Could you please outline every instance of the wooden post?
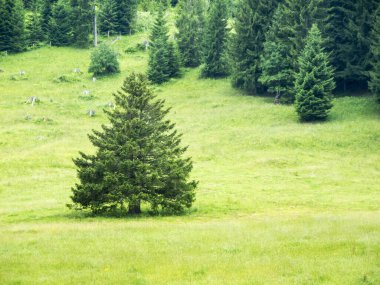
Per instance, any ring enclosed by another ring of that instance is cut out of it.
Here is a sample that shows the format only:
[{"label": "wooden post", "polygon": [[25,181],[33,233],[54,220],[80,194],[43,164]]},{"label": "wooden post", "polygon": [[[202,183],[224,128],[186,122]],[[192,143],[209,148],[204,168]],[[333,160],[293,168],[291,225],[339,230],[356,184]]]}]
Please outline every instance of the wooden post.
[{"label": "wooden post", "polygon": [[94,2],[94,47],[97,47],[98,43],[97,34],[97,21],[96,6],[96,0]]}]

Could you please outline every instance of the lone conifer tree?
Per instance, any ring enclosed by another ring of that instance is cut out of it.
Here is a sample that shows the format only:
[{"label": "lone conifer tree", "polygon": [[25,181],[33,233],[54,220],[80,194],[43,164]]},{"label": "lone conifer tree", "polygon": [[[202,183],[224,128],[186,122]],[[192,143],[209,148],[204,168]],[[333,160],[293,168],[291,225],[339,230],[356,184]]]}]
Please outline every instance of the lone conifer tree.
[{"label": "lone conifer tree", "polygon": [[179,60],[178,55],[176,51],[176,47],[173,43],[169,42],[168,30],[164,16],[164,10],[160,9],[150,38],[151,44],[149,58],[148,74],[148,78],[154,83],[159,84],[168,81],[171,77],[179,76]]},{"label": "lone conifer tree", "polygon": [[299,59],[299,71],[296,75],[295,85],[296,99],[296,109],[301,121],[308,121],[323,120],[327,118],[329,110],[332,108],[332,92],[335,87],[333,68],[330,65],[328,57],[323,48],[323,40],[320,31],[315,23],[310,30],[306,40],[306,45]]},{"label": "lone conifer tree", "polygon": [[224,0],[213,0],[211,4],[209,15],[207,22],[205,34],[204,66],[202,70],[202,77],[222,77],[228,75],[228,69],[226,59],[226,47],[227,25],[227,21],[228,15],[226,1]]},{"label": "lone conifer tree", "polygon": [[78,175],[80,182],[73,189],[72,199],[76,208],[81,209],[90,208],[94,213],[112,210],[123,210],[127,208],[129,213],[134,214],[140,213],[142,203],[150,205],[151,210],[156,214],[160,209],[172,213],[179,213],[191,206],[195,196],[194,191],[198,182],[188,180],[192,167],[191,158],[182,158],[187,147],[180,147],[181,137],[174,129],[175,125],[165,118],[169,110],[164,107],[164,101],[156,100],[144,75],[131,74],[125,81],[121,90],[114,95],[117,108],[112,111],[105,111],[110,121],[110,125],[102,125],[102,131],[96,131],[88,137],[97,149],[96,155],[87,155],[81,152],[81,157],[74,160],[75,164],[78,168]]},{"label": "lone conifer tree", "polygon": [[372,33],[371,43],[372,63],[372,69],[370,73],[370,78],[369,85],[370,89],[374,95],[375,95],[378,102],[380,103],[380,8],[378,8],[376,12],[376,13],[373,30]]}]

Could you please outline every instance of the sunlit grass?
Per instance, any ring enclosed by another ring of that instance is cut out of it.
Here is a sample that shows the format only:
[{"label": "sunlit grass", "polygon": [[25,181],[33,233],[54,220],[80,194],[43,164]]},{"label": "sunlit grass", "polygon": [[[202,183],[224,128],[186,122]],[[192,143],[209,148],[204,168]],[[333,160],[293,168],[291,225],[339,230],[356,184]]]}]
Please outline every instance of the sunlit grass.
[{"label": "sunlit grass", "polygon": [[[337,98],[328,122],[312,124],[299,124],[293,106],[273,106],[271,98],[247,96],[231,88],[228,80],[199,80],[199,70],[184,70],[184,77],[155,88],[157,94],[172,108],[170,116],[184,134],[183,141],[194,161],[193,177],[200,181],[196,202],[190,212],[181,217],[97,218],[68,210],[65,206],[70,200],[70,189],[76,181],[76,173],[72,160],[80,151],[94,151],[86,135],[107,121],[102,111],[129,72],[146,70],[147,56],[145,52],[126,54],[124,50],[147,38],[141,34],[118,41],[113,46],[120,53],[121,74],[94,81],[87,71],[91,51],[68,48],[45,48],[5,58],[0,63],[0,114],[0,284],[259,284],[380,284],[380,138],[379,107],[370,96]],[[63,74],[71,73],[74,68],[81,68],[80,82],[55,84],[54,79]],[[9,78],[21,70],[26,70],[27,80],[14,81]],[[24,103],[30,96],[36,96],[42,101],[34,106]],[[82,99],[82,90],[89,90],[93,100]],[[86,115],[88,109],[94,109],[98,115],[92,118]]]}]

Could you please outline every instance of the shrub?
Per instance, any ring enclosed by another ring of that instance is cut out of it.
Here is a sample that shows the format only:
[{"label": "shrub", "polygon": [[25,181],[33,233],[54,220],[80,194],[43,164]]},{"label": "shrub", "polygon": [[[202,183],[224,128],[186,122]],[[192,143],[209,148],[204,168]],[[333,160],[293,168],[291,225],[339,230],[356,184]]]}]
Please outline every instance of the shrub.
[{"label": "shrub", "polygon": [[129,47],[125,49],[125,53],[136,53],[138,50],[134,47]]},{"label": "shrub", "polygon": [[63,74],[54,79],[55,84],[56,83],[70,83],[77,82],[81,81],[81,79],[78,75],[74,74]]},{"label": "shrub", "polygon": [[100,76],[120,72],[119,63],[117,59],[117,53],[114,51],[108,46],[104,44],[102,44],[94,50],[91,56],[91,63],[88,71],[96,76]]},{"label": "shrub", "polygon": [[15,74],[10,76],[10,80],[14,81],[18,81],[27,80],[29,79],[28,76],[20,74]]}]

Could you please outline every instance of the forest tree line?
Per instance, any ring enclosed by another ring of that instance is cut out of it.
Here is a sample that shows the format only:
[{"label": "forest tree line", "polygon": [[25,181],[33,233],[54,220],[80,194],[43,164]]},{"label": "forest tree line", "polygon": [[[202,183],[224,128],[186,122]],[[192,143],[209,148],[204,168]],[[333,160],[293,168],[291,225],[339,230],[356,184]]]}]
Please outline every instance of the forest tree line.
[{"label": "forest tree line", "polygon": [[[162,83],[179,74],[179,66],[194,67],[202,65],[202,77],[216,77],[231,76],[232,84],[250,94],[273,93],[279,102],[292,104],[295,100],[295,80],[300,67],[299,58],[306,45],[307,36],[314,23],[322,35],[322,47],[332,67],[336,90],[341,91],[353,90],[357,91],[371,89],[375,94],[379,94],[379,60],[379,38],[380,0],[237,0],[181,0],[177,1],[123,0],[0,0],[0,51],[17,52],[45,43],[57,46],[66,46],[89,47],[91,43],[90,38],[93,32],[95,3],[97,7],[98,27],[100,34],[123,35],[133,33],[137,9],[150,10],[157,18],[151,33],[151,53],[148,75],[153,82]],[[176,6],[176,26],[178,31],[174,37],[169,37],[164,9],[169,6]]]}]

